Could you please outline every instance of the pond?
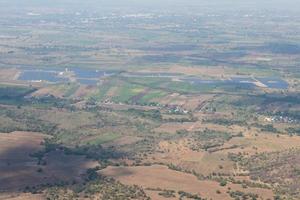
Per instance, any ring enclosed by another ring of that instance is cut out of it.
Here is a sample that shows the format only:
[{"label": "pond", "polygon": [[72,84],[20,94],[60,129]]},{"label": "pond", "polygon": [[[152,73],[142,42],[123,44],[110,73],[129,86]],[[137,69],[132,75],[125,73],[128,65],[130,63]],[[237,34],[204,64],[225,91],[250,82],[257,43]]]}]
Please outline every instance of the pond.
[{"label": "pond", "polygon": [[271,77],[272,78],[255,78],[259,81],[265,85],[269,88],[276,89],[287,89],[289,85],[287,82],[279,78],[275,78]]},{"label": "pond", "polygon": [[257,87],[255,83],[257,81],[259,81],[265,85],[269,88],[274,89],[287,89],[288,87],[289,86],[287,82],[279,78],[268,78],[270,77],[264,78],[256,78],[256,80],[255,80],[250,77],[231,77],[230,79],[224,80],[207,80],[199,78],[184,78],[180,80],[184,81],[189,82],[193,84],[208,84],[222,86],[228,85],[235,86],[241,88],[250,89],[256,87]]},{"label": "pond", "polygon": [[152,72],[154,73],[148,72],[131,72],[124,75],[127,77],[136,77],[153,78],[168,78],[177,77],[181,75],[183,74],[177,73],[173,73],[163,72],[159,73],[161,72]]},{"label": "pond", "polygon": [[23,71],[20,76],[19,79],[19,80],[28,81],[40,81],[57,82],[67,82],[68,80],[67,78],[59,77],[57,72],[47,71],[35,70],[29,70],[27,71]]},{"label": "pond", "polygon": [[48,69],[45,68],[41,69],[30,67],[25,68],[27,69],[21,69],[22,71],[21,76],[20,74],[19,80],[37,82],[41,81],[45,81],[53,83],[59,83],[68,82],[70,78],[66,77],[65,72],[70,72],[74,74],[74,77],[79,83],[87,85],[97,85],[98,81],[97,79],[98,79],[104,76],[111,76],[115,74],[117,72],[107,71],[101,71],[93,69],[71,68],[64,68],[52,67]]},{"label": "pond", "polygon": [[76,77],[77,78],[82,79],[99,78],[105,76],[111,76],[115,74],[114,72],[104,71],[97,70],[93,69],[74,68],[71,68],[70,71],[73,71]]}]

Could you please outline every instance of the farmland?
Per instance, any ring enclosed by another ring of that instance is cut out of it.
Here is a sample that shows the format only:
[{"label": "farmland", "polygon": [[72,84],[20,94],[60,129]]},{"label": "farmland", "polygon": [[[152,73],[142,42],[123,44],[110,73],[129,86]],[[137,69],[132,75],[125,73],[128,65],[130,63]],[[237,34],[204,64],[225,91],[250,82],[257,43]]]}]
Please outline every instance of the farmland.
[{"label": "farmland", "polygon": [[[173,9],[163,7],[153,10],[113,6],[114,13],[110,8],[96,6],[89,12],[77,4],[67,8],[61,4],[54,5],[32,2],[16,9],[6,0],[0,3],[0,199],[45,199],[49,200],[72,199],[84,200],[88,199],[115,200],[119,199],[154,200],[176,199],[225,200],[295,200],[300,198],[299,163],[300,139],[300,75],[299,12],[290,11],[288,16],[283,16],[282,11],[275,11],[245,8],[233,13],[227,6],[220,10],[207,6],[191,8]],[[3,4],[9,5],[5,10]]]}]

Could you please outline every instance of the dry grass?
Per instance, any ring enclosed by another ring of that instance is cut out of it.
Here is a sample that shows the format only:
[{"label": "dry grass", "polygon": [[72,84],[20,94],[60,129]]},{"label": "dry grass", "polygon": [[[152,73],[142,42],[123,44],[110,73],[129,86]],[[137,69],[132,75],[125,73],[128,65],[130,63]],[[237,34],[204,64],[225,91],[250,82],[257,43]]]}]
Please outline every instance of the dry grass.
[{"label": "dry grass", "polygon": [[13,194],[0,194],[0,199],[2,200],[6,199],[4,200],[43,200],[45,199],[43,195],[42,194],[38,194],[22,193],[17,193]]},{"label": "dry grass", "polygon": [[234,138],[226,143],[220,148],[236,145],[240,147],[238,148],[227,150],[222,150],[223,153],[238,153],[240,152],[248,155],[252,155],[257,153],[268,152],[281,151],[286,150],[292,148],[299,148],[300,146],[300,137],[298,136],[294,136],[292,137],[285,135],[265,134],[266,133],[252,134],[247,133],[242,137],[238,138]]},{"label": "dry grass", "polygon": [[246,131],[246,128],[241,126],[236,125],[226,126],[215,124],[207,123],[203,123],[200,121],[196,121],[198,122],[189,122],[179,123],[175,122],[165,123],[158,127],[159,128],[154,129],[155,132],[176,133],[176,131],[182,130],[195,131],[204,130],[205,128],[217,131],[229,132],[235,134]]},{"label": "dry grass", "polygon": [[[171,142],[165,141],[159,143],[157,151],[150,157],[148,158],[147,162],[152,162],[168,164],[172,164],[177,166],[185,170],[194,171],[200,174],[208,175],[214,172],[227,173],[234,173],[234,163],[228,159],[227,154],[221,152],[215,153],[209,153],[203,150],[201,151],[194,151],[188,148],[188,142],[192,142],[185,139],[180,140]],[[222,166],[222,168],[219,167]]]},{"label": "dry grass", "polygon": [[[177,191],[183,191],[199,195],[206,198],[211,198],[215,200],[228,200],[232,198],[226,193],[229,186],[233,190],[239,190],[245,192],[250,192],[258,194],[264,199],[270,198],[274,197],[272,191],[267,189],[250,188],[244,189],[239,185],[233,184],[229,184],[225,187],[221,187],[218,182],[208,180],[202,181],[198,180],[195,176],[188,174],[168,169],[167,167],[158,165],[153,166],[123,167],[109,167],[99,172],[106,176],[112,177],[120,181],[125,184],[132,185],[138,185],[144,188],[158,188]],[[147,194],[153,196],[157,196],[153,192],[149,193],[146,189]],[[215,193],[218,189],[221,193],[219,194]]]},{"label": "dry grass", "polygon": [[154,100],[155,101],[161,104],[166,105],[174,105],[179,106],[187,110],[193,111],[197,109],[202,107],[205,103],[213,98],[213,95],[206,94],[200,95],[181,95],[177,93],[173,93],[168,95]]}]

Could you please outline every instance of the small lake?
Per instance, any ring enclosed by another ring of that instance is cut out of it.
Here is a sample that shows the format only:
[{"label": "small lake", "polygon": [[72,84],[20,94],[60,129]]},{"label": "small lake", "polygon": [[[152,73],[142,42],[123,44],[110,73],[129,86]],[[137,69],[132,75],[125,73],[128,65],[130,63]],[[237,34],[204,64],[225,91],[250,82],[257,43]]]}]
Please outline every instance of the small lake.
[{"label": "small lake", "polygon": [[177,77],[181,75],[183,75],[179,73],[175,73],[161,72],[162,73],[156,72],[152,72],[154,73],[148,72],[131,72],[124,75],[127,77],[139,77],[144,78],[142,77],[147,78],[168,78]]},{"label": "small lake", "polygon": [[69,70],[74,72],[74,73],[76,77],[76,78],[83,79],[94,79],[99,78],[105,76],[111,76],[115,74],[114,72],[104,71],[97,70],[93,69],[89,69],[75,68],[70,68]]},{"label": "small lake", "polygon": [[[53,83],[69,82],[69,78],[64,76],[64,72],[72,72],[74,77],[80,84],[91,85],[96,86],[98,82],[101,77],[112,76],[118,73],[115,71],[103,71],[94,69],[90,69],[78,68],[77,67],[65,69],[63,68],[51,68],[47,69],[29,68],[24,69],[20,75],[19,80],[28,81],[45,81]],[[247,89],[257,87],[254,82],[259,81],[265,85],[269,88],[276,89],[287,89],[289,85],[287,82],[279,78],[269,77],[260,78],[242,77],[231,77],[230,79],[222,80],[213,79],[207,80],[195,77],[182,77],[182,74],[178,73],[168,73],[164,72],[160,73],[151,73],[145,72],[135,73],[133,72],[125,74],[126,77],[136,77],[147,78],[145,77],[154,78],[177,78],[183,81],[188,82],[192,84],[206,84],[220,86],[224,86],[229,85]]]},{"label": "small lake", "polygon": [[57,72],[47,71],[35,70],[37,71],[29,70],[27,71],[23,71],[20,76],[19,79],[19,80],[28,81],[40,81],[55,82],[67,82],[68,80],[67,78],[59,77]]},{"label": "small lake", "polygon": [[63,68],[53,67],[45,69],[41,69],[30,67],[25,68],[27,69],[21,69],[22,71],[21,76],[20,74],[19,80],[28,81],[45,81],[53,83],[61,83],[68,82],[69,78],[68,77],[64,77],[66,72],[70,72],[72,73],[76,76],[74,77],[79,83],[87,85],[97,85],[98,81],[99,78],[116,74],[116,72],[110,71],[102,71],[93,69],[71,68]]},{"label": "small lake", "polygon": [[287,89],[289,85],[287,82],[279,78],[274,78],[270,77],[272,78],[255,78],[259,81],[265,85],[269,88],[276,89]]},{"label": "small lake", "polygon": [[184,81],[189,82],[193,84],[207,84],[219,86],[235,86],[240,88],[249,89],[256,87],[257,87],[255,83],[253,82],[259,81],[265,85],[269,88],[274,89],[287,89],[289,85],[288,84],[287,82],[279,78],[254,78],[257,80],[255,80],[250,77],[231,77],[230,79],[226,80],[206,80],[198,78],[185,78],[180,80]]}]

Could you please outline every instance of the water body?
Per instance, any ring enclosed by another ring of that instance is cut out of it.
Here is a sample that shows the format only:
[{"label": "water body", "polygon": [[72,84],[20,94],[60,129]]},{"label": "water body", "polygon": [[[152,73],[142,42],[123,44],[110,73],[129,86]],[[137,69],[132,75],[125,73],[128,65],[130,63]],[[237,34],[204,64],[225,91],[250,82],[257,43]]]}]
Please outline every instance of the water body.
[{"label": "water body", "polygon": [[111,76],[117,73],[113,72],[101,71],[93,69],[72,68],[64,69],[65,68],[52,67],[48,69],[42,69],[31,67],[26,67],[26,69],[20,69],[23,70],[19,78],[19,80],[28,81],[45,81],[53,83],[59,83],[68,82],[69,80],[68,78],[64,77],[61,76],[60,73],[67,72],[73,72],[77,81],[82,84],[89,85],[97,85],[98,81],[97,79],[98,79],[105,76]]},{"label": "water body", "polygon": [[170,78],[177,77],[183,74],[177,73],[169,73],[165,72],[159,73],[155,72],[157,73],[140,72],[135,73],[133,72],[131,73],[129,73],[124,76],[129,77],[139,77],[152,78],[150,77],[157,78]]},{"label": "water body", "polygon": [[190,82],[192,84],[218,84],[223,82],[220,80],[205,80],[198,78],[186,78],[182,79],[179,79],[183,81]]},{"label": "water body", "polygon": [[269,78],[255,78],[259,81],[265,85],[269,88],[276,89],[287,89],[289,85],[287,82],[279,78],[275,78],[271,77]]},{"label": "water body", "polygon": [[[232,77],[227,80],[207,80],[195,77],[182,78],[182,75],[178,73],[129,73],[124,76],[131,77],[168,78],[177,78],[183,81],[189,82],[192,84],[206,84],[220,86],[235,86],[241,88],[249,89],[257,87],[253,82],[259,81],[265,85],[269,88],[276,89],[287,89],[289,85],[287,82],[279,78],[270,77],[260,78],[255,78],[255,80],[250,77]],[[39,69],[37,68],[26,68],[26,70],[23,70],[18,80],[29,81],[45,81],[54,83],[67,82],[70,80],[64,77],[59,76],[60,73],[67,70],[60,68]],[[107,76],[111,76],[117,73],[113,71],[102,71],[93,69],[75,68],[71,68],[66,71],[74,72],[77,81],[82,84],[96,86],[99,78]]]},{"label": "water body", "polygon": [[94,79],[99,78],[105,76],[111,76],[115,74],[114,72],[102,71],[97,70],[93,69],[89,69],[75,68],[71,68],[70,71],[73,71],[75,74],[76,78],[81,79]]},{"label": "water body", "polygon": [[[235,86],[241,88],[247,89],[251,89],[257,87],[255,83],[254,84],[255,80],[250,77],[233,77],[227,80],[205,80],[198,78],[189,78],[181,79],[182,81],[186,81],[191,83],[194,84],[207,84],[219,86]],[[289,85],[288,84],[287,82],[279,78],[255,78],[269,88],[274,89],[287,89]]]},{"label": "water body", "polygon": [[183,81],[188,82],[192,84],[199,85],[203,85],[219,87],[235,87],[243,89],[249,89],[254,88],[255,85],[252,83],[235,80],[205,80],[197,78],[191,78],[193,79],[186,78],[188,79],[180,79]]},{"label": "water body", "polygon": [[66,78],[59,77],[57,72],[47,71],[35,70],[29,70],[27,71],[23,71],[20,76],[19,79],[19,80],[28,81],[44,81],[56,83],[57,82],[66,82],[69,80]]},{"label": "water body", "polygon": [[254,84],[254,80],[252,78],[248,77],[231,77],[231,80],[227,81],[231,84],[233,84],[241,88],[247,89],[251,89],[257,86]]}]

